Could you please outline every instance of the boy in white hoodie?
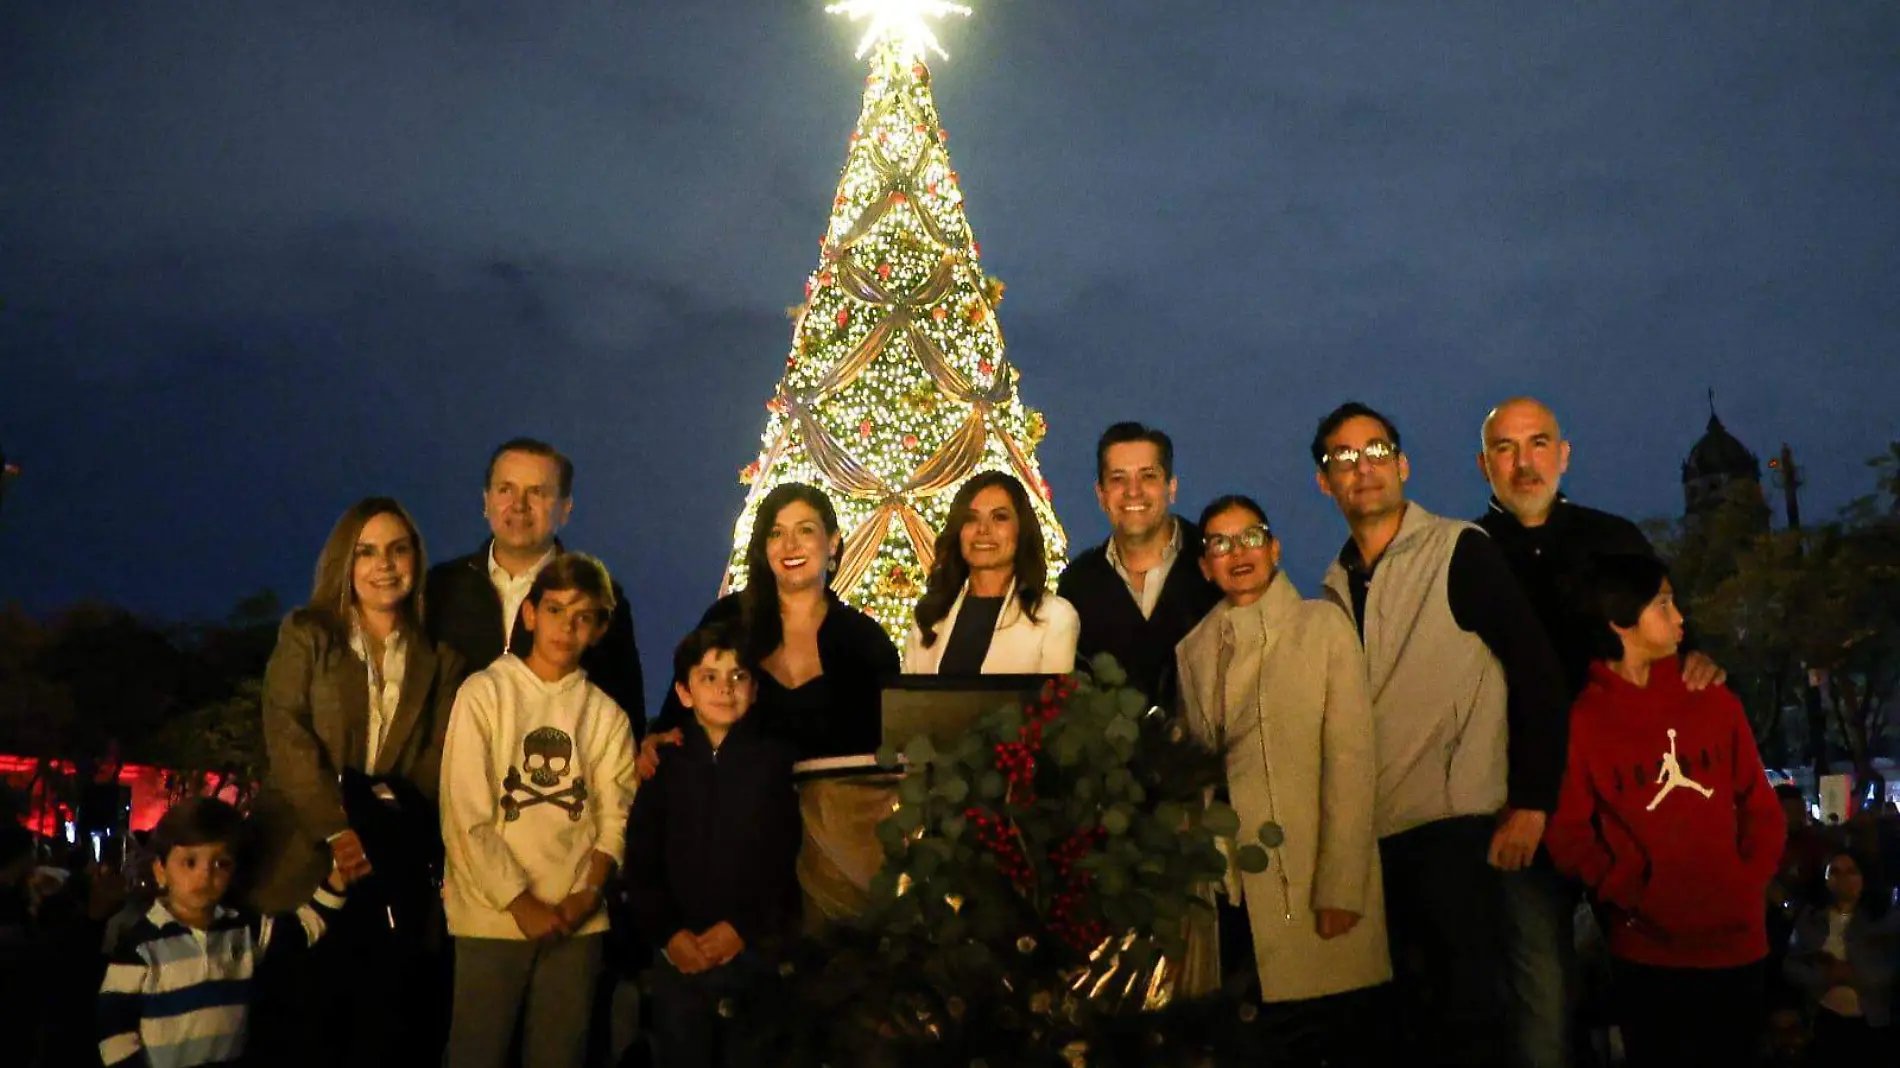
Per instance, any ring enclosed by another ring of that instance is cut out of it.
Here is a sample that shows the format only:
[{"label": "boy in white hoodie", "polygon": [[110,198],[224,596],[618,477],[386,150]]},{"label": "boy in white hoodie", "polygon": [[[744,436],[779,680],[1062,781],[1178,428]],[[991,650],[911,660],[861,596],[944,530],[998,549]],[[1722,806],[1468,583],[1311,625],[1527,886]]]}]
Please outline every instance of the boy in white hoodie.
[{"label": "boy in white hoodie", "polygon": [[516,1020],[525,1016],[521,1046],[523,1068],[579,1068],[584,1059],[593,989],[608,921],[601,891],[623,854],[626,823],[635,785],[635,755],[627,715],[579,669],[580,655],[604,634],[615,605],[612,581],[598,559],[567,552],[543,567],[522,608],[522,622],[535,636],[526,660],[506,654],[462,685],[452,713],[444,749],[440,805],[447,861],[444,894],[449,931],[455,938],[453,1008],[446,1063],[461,1068],[500,1068],[507,1056]]}]

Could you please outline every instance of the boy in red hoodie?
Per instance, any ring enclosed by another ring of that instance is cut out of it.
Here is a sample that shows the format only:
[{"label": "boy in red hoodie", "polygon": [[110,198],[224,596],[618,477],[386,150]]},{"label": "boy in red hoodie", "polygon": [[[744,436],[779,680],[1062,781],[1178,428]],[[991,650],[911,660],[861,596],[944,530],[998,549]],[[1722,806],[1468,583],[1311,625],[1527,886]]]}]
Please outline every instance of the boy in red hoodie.
[{"label": "boy in red hoodie", "polygon": [[1558,868],[1581,879],[1602,904],[1624,1042],[1630,1067],[1753,1064],[1760,1046],[1767,947],[1765,891],[1778,866],[1786,829],[1740,702],[1722,685],[1691,693],[1683,684],[1675,657],[1684,630],[1665,568],[1652,558],[1604,557],[1594,569],[1591,599],[1604,626],[1602,653],[1572,711],[1568,762],[1558,809],[1547,827],[1545,845]]}]

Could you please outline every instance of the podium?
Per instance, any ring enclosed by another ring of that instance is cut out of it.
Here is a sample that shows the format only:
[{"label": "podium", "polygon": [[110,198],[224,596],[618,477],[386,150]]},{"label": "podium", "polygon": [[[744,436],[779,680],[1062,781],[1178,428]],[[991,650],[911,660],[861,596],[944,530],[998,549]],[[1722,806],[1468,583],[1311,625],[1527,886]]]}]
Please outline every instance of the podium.
[{"label": "podium", "polygon": [[[816,935],[831,923],[856,919],[868,909],[870,881],[884,865],[884,850],[875,833],[877,825],[893,813],[904,770],[879,767],[875,754],[856,754],[803,761],[796,765],[804,839],[797,865],[807,931]],[[1002,674],[970,676],[902,675],[889,679],[880,692],[881,744],[900,753],[916,736],[926,735],[939,744],[955,743],[980,717],[1001,707],[1034,699],[1051,675]]]}]

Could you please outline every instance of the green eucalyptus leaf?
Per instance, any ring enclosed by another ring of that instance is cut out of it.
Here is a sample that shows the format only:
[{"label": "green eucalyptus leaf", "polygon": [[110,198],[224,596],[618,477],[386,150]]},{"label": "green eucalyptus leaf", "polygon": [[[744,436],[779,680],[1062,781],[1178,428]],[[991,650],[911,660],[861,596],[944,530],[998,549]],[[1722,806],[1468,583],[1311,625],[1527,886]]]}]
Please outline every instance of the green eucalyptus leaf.
[{"label": "green eucalyptus leaf", "polygon": [[1262,823],[1258,831],[1258,837],[1261,844],[1269,848],[1277,848],[1284,843],[1284,832],[1281,826],[1275,822],[1268,821]]},{"label": "green eucalyptus leaf", "polygon": [[1236,862],[1242,871],[1251,874],[1266,872],[1271,864],[1268,852],[1258,845],[1248,844],[1240,847],[1236,854]]},{"label": "green eucalyptus leaf", "polygon": [[966,828],[966,817],[960,814],[951,816],[943,820],[939,828],[940,833],[948,840],[954,842],[960,840]]},{"label": "green eucalyptus leaf", "polygon": [[898,788],[898,798],[905,806],[922,804],[929,795],[929,787],[924,777],[919,774],[913,774],[903,779]]},{"label": "green eucalyptus leaf", "polygon": [[994,800],[1002,797],[1006,791],[1007,785],[1005,777],[999,772],[992,769],[982,773],[977,782],[977,793],[980,798],[987,800]]},{"label": "green eucalyptus leaf", "polygon": [[1109,653],[1097,653],[1090,661],[1090,669],[1098,686],[1107,689],[1123,686],[1127,681],[1126,673],[1115,659]]},{"label": "green eucalyptus leaf", "polygon": [[1130,813],[1126,806],[1119,805],[1104,813],[1101,818],[1101,824],[1103,828],[1109,835],[1118,836],[1125,834],[1129,828],[1131,820]]},{"label": "green eucalyptus leaf", "polygon": [[1129,718],[1132,726],[1153,704],[1146,695],[1132,688],[1126,688],[1119,691],[1117,696],[1118,708],[1123,715]]},{"label": "green eucalyptus leaf", "polygon": [[933,792],[936,796],[953,805],[962,804],[968,797],[970,790],[970,785],[967,779],[959,777],[949,777],[937,785]]},{"label": "green eucalyptus leaf", "polygon": [[1184,827],[1188,821],[1187,810],[1179,804],[1171,801],[1164,801],[1157,805],[1154,810],[1155,820],[1158,824],[1171,830],[1177,830]]},{"label": "green eucalyptus leaf", "polygon": [[1210,832],[1221,837],[1234,837],[1240,829],[1240,821],[1236,812],[1228,805],[1217,801],[1208,805],[1202,816],[1202,825]]},{"label": "green eucalyptus leaf", "polygon": [[911,739],[904,749],[904,754],[907,760],[914,766],[921,766],[934,760],[937,756],[937,749],[928,734],[919,734]]}]

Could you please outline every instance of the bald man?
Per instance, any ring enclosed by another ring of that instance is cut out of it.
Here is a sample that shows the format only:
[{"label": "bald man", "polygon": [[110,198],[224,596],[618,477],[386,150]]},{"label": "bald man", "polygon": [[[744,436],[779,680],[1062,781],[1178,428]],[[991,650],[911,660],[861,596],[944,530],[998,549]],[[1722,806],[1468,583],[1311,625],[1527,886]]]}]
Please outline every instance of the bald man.
[{"label": "bald man", "polygon": [[[1587,678],[1598,626],[1580,604],[1593,558],[1612,554],[1654,556],[1654,549],[1638,527],[1628,519],[1573,503],[1560,490],[1571,459],[1571,449],[1551,408],[1531,397],[1506,399],[1490,411],[1482,424],[1478,466],[1493,492],[1487,511],[1477,522],[1497,544],[1534,607],[1562,663],[1567,691],[1574,699]],[[1525,1068],[1564,1068],[1572,1062],[1575,1037],[1568,1015],[1577,978],[1574,948],[1574,915],[1582,888],[1558,875],[1541,849],[1530,865],[1505,876],[1508,981],[1517,1063]],[[1684,657],[1683,677],[1695,691],[1724,680],[1720,669],[1699,652]]]}]

